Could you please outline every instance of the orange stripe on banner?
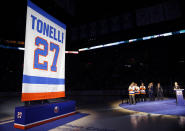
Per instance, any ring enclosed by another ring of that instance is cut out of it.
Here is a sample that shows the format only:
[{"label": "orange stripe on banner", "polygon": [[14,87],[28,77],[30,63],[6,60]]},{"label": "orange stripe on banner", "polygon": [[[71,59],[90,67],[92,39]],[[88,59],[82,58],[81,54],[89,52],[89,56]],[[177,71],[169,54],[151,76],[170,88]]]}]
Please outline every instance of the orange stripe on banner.
[{"label": "orange stripe on banner", "polygon": [[28,101],[37,100],[50,99],[62,97],[65,97],[65,92],[63,91],[61,92],[51,92],[37,93],[22,93],[22,97],[21,101]]}]

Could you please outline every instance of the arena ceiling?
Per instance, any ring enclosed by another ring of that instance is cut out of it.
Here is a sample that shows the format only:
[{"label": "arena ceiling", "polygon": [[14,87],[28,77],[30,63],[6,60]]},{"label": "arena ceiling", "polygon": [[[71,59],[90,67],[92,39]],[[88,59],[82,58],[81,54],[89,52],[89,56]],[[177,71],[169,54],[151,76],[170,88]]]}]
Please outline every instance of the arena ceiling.
[{"label": "arena ceiling", "polygon": [[[136,1],[132,0],[115,1],[101,0],[32,0],[32,2],[36,4],[50,14],[59,20],[65,23],[69,28],[72,27],[77,27],[83,24],[89,23],[97,20],[120,15],[125,12],[133,12],[138,9],[143,8],[149,7],[156,4],[163,3],[170,1],[175,1],[173,0],[157,0],[153,1],[145,0],[140,0],[136,4]],[[1,31],[0,32],[0,39],[20,40],[24,41],[25,35],[26,8],[27,0],[15,1],[5,0],[7,1],[1,1],[0,4],[1,6],[0,11],[0,15],[1,19],[0,24]],[[184,4],[184,0],[178,0],[182,6]]]}]

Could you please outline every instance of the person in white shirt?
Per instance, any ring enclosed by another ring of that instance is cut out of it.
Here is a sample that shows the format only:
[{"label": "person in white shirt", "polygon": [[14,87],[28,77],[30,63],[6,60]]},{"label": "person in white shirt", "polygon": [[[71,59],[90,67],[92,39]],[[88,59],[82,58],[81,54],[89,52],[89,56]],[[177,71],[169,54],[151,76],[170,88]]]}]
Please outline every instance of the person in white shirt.
[{"label": "person in white shirt", "polygon": [[142,102],[146,101],[146,88],[144,84],[145,83],[141,83],[140,89],[141,101],[144,101]]},{"label": "person in white shirt", "polygon": [[135,97],[135,88],[134,84],[136,83],[132,82],[129,87],[128,89],[129,93],[129,103],[132,104],[136,104]]},{"label": "person in white shirt", "polygon": [[136,103],[140,101],[140,89],[138,85],[137,87],[137,83],[134,84],[135,90],[135,95]]}]

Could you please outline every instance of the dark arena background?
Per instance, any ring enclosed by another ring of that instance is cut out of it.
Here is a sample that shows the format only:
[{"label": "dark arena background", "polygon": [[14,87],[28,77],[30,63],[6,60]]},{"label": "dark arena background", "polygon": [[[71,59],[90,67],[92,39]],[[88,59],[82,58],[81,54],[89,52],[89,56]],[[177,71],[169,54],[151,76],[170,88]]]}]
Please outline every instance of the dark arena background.
[{"label": "dark arena background", "polygon": [[[91,1],[87,0],[33,0],[31,1],[60,21],[66,24],[67,37],[66,38],[66,51],[74,51],[78,52],[77,54],[71,53],[66,53],[65,74],[65,83],[66,97],[48,100],[47,103],[66,100],[75,100],[77,104],[77,111],[80,112],[72,117],[59,120],[33,128],[31,130],[62,130],[97,131],[150,130],[166,130],[171,131],[176,130],[180,131],[185,129],[185,110],[179,114],[175,106],[177,114],[170,113],[169,109],[164,113],[156,113],[135,110],[123,108],[118,104],[127,104],[128,100],[128,89],[131,82],[136,82],[139,86],[144,81],[146,88],[150,82],[154,83],[155,88],[160,81],[163,91],[163,101],[175,100],[176,97],[173,89],[175,80],[179,84],[182,89],[185,89],[185,67],[184,63],[185,57],[185,0],[157,0],[153,1],[145,0],[141,0],[138,2],[127,0],[123,2],[117,1],[113,1],[95,0]],[[0,131],[14,130],[12,123],[14,120],[14,111],[15,107],[25,105],[21,101],[22,81],[24,61],[24,49],[27,0],[17,1],[6,0],[6,2],[0,2],[2,8],[0,10],[0,54],[1,58],[0,67]],[[156,104],[162,102],[157,100],[150,102],[147,97],[147,102],[152,108],[152,102]],[[121,44],[103,47],[101,45],[112,44],[119,41]],[[154,36],[150,39],[142,40],[142,38],[148,36]],[[163,35],[155,37],[154,35],[162,34],[169,33],[171,35]],[[36,101],[31,104],[40,104],[44,101]],[[164,108],[168,108],[168,104],[164,103]],[[99,48],[90,48],[100,45]],[[4,7],[9,11],[5,13]]]}]

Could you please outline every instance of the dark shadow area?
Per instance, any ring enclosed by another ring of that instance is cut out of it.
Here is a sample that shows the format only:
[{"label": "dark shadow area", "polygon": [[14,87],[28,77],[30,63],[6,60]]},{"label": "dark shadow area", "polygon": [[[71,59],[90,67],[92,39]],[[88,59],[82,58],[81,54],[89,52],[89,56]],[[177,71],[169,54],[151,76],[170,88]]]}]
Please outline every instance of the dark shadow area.
[{"label": "dark shadow area", "polygon": [[185,43],[184,35],[179,35],[177,36],[172,36],[164,38],[160,38],[132,43],[128,44],[123,44],[116,46],[87,51],[82,52],[78,55],[66,55],[66,85],[70,88],[66,88],[66,90],[103,90],[123,90],[127,93],[127,89],[129,85],[132,81],[136,82],[139,86],[143,81],[147,87],[149,82],[154,82],[154,88],[159,81],[164,89],[164,95],[169,97],[173,97],[173,90],[174,82],[178,81],[182,88],[184,88],[184,77],[185,73],[184,64],[184,48],[182,43]]}]

